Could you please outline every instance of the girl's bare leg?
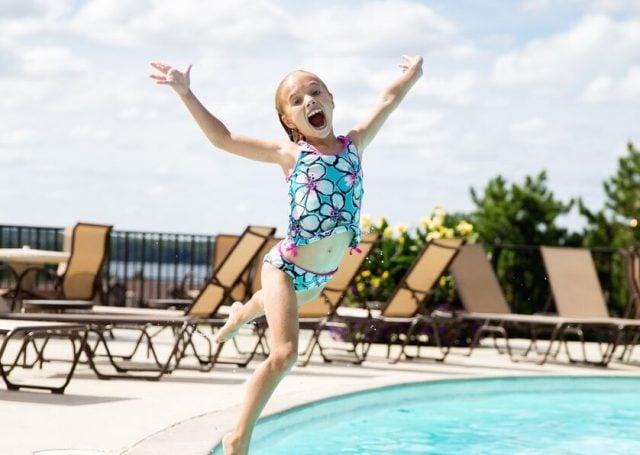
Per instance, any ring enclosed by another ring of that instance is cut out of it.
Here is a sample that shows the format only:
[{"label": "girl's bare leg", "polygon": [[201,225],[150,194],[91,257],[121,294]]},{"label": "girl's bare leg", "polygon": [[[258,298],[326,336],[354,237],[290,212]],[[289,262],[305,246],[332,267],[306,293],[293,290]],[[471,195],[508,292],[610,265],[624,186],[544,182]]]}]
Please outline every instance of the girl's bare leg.
[{"label": "girl's bare leg", "polygon": [[[223,326],[214,334],[214,342],[221,343],[228,341],[234,337],[241,326],[263,315],[264,315],[264,299],[263,290],[261,289],[255,293],[247,303],[243,304],[237,301],[232,304],[228,319]],[[323,289],[319,287],[301,292],[296,294],[297,302],[298,306],[303,304],[317,297]]]},{"label": "girl's bare leg", "polygon": [[279,270],[269,264],[265,264],[262,271],[263,297],[262,301],[265,315],[270,329],[271,349],[269,356],[255,371],[246,386],[246,395],[240,411],[240,415],[234,430],[223,437],[223,446],[225,455],[247,455],[251,436],[255,424],[261,412],[278,384],[293,366],[297,360],[298,338],[298,319],[296,295],[289,277]]}]

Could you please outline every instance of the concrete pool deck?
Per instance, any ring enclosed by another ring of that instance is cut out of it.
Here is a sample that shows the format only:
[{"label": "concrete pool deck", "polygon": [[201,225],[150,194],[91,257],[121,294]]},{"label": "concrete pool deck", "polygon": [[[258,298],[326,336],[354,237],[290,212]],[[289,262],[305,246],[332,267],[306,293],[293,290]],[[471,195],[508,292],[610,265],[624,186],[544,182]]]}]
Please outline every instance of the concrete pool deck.
[{"label": "concrete pool deck", "polygon": [[[59,455],[97,455],[206,455],[233,423],[243,396],[243,384],[262,359],[258,359],[245,368],[219,364],[208,373],[186,370],[178,370],[156,382],[126,379],[99,380],[87,365],[79,365],[64,395],[58,395],[28,390],[10,391],[0,384],[0,453],[10,455],[54,454]],[[385,348],[377,345],[367,361],[361,366],[338,363],[326,364],[317,356],[307,367],[295,367],[279,386],[263,414],[268,415],[302,404],[332,396],[394,384],[429,380],[489,377],[554,375],[605,376],[631,376],[640,378],[640,367],[615,363],[606,368],[568,363],[564,357],[541,366],[532,361],[513,362],[490,347],[477,349],[471,357],[464,356],[466,349],[454,349],[444,363],[426,360],[403,360],[393,366],[384,359]],[[40,376],[47,381],[59,379],[63,365],[53,361],[41,371],[25,371],[25,376]],[[243,334],[238,337],[240,345],[248,345],[252,339]],[[428,355],[431,348],[423,348],[423,355]],[[231,354],[232,345],[224,346]]]}]

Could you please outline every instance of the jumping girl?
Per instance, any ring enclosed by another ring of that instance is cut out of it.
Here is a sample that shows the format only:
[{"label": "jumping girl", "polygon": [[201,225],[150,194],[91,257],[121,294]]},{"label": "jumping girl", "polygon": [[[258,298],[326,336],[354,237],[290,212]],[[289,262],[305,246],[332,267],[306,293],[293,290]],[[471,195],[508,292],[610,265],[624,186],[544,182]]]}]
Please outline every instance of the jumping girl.
[{"label": "jumping girl", "polygon": [[261,277],[262,289],[254,294],[246,304],[234,302],[227,322],[216,334],[216,342],[224,342],[232,338],[242,325],[264,314],[270,330],[271,350],[267,359],[257,368],[247,384],[246,394],[235,428],[222,439],[225,455],[247,454],[254,425],[277,385],[296,362],[298,349],[298,306],[316,298],[330,279],[347,251],[356,251],[360,238],[359,219],[363,193],[361,161],[364,151],[391,113],[422,74],[422,57],[403,56],[402,72],[382,93],[370,114],[344,136],[336,136],[333,129],[333,113],[335,106],[333,96],[319,76],[305,71],[295,71],[287,75],[277,87],[275,101],[278,117],[288,136],[288,140],[261,140],[232,133],[202,105],[190,89],[190,64],[184,72],[162,63],[151,64],[159,73],[150,76],[159,84],[170,86],[179,96],[203,132],[215,147],[253,160],[279,164],[288,182],[290,205],[287,237],[266,255]]}]

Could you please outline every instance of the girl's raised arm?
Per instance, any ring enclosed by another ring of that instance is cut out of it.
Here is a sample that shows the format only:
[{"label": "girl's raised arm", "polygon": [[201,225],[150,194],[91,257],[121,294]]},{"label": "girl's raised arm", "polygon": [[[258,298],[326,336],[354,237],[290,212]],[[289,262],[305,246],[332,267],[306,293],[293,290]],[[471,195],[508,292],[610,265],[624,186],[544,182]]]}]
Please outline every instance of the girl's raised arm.
[{"label": "girl's raised arm", "polygon": [[195,96],[190,88],[190,73],[192,65],[188,65],[184,73],[164,63],[156,62],[150,64],[161,73],[149,76],[155,80],[157,84],[170,86],[180,97],[200,128],[212,144],[216,147],[234,154],[258,161],[277,163],[284,167],[286,166],[286,151],[291,148],[291,143],[287,141],[266,141],[231,133],[222,122],[208,111]]},{"label": "girl's raised arm", "polygon": [[421,56],[410,57],[403,54],[403,62],[399,65],[402,69],[402,74],[393,81],[382,93],[373,109],[367,118],[356,126],[353,130],[349,132],[349,136],[361,154],[375,136],[389,116],[401,102],[406,94],[422,74],[422,64],[423,60]]}]

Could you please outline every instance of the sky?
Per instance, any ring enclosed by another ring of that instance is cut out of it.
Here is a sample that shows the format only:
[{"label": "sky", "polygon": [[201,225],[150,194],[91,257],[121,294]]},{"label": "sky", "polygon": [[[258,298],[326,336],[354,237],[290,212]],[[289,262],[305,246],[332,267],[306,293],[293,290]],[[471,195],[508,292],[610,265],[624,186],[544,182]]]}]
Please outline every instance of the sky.
[{"label": "sky", "polygon": [[[526,176],[547,171],[549,188],[560,201],[580,196],[591,210],[601,210],[605,201],[602,183],[613,175],[629,140],[640,145],[640,0],[367,0],[308,2],[280,0],[0,0],[0,224],[66,226],[81,221],[113,224],[116,229],[206,234],[237,233],[248,224],[274,225],[281,235],[286,226],[288,202],[285,178],[277,165],[254,162],[212,148],[172,89],[152,83],[150,61],[162,61],[182,69],[193,63],[191,86],[197,97],[234,132],[266,139],[286,138],[274,111],[274,90],[286,73],[302,68],[320,75],[335,98],[334,130],[343,134],[367,115],[383,89],[400,73],[401,54],[424,56],[424,73],[364,154],[365,197],[362,211],[375,220],[384,215],[393,224],[415,225],[437,205],[449,212],[472,212],[471,187],[480,191],[499,174],[510,183],[521,184]],[[574,212],[560,221],[568,228],[580,229],[582,219]]]}]

